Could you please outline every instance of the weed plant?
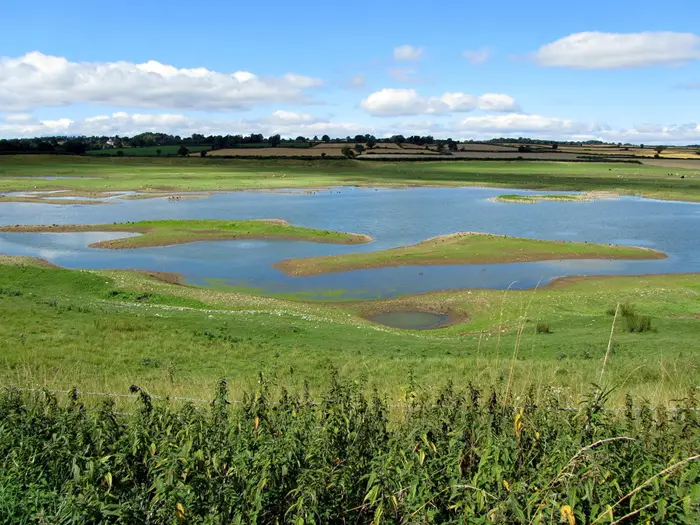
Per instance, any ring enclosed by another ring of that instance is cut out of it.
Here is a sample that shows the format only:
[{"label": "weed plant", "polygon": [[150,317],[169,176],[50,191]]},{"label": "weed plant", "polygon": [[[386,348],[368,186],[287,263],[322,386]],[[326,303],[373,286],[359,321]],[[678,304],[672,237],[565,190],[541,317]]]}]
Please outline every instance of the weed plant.
[{"label": "weed plant", "polygon": [[576,411],[559,407],[554,398],[538,405],[531,395],[505,406],[499,390],[481,391],[469,386],[462,391],[448,385],[436,398],[427,399],[408,391],[404,408],[391,407],[377,395],[366,395],[363,386],[335,377],[318,404],[312,401],[307,391],[273,397],[263,377],[257,390],[232,403],[222,380],[208,409],[157,401],[136,386],[131,389],[138,397],[134,408],[120,413],[109,398],[101,407],[85,405],[76,390],[65,399],[44,391],[35,393],[9,389],[0,393],[0,523],[283,524],[337,524],[577,523],[656,523],[697,524],[700,520],[700,434],[693,392],[674,410],[629,401],[621,412],[604,408],[611,390],[594,388]]}]

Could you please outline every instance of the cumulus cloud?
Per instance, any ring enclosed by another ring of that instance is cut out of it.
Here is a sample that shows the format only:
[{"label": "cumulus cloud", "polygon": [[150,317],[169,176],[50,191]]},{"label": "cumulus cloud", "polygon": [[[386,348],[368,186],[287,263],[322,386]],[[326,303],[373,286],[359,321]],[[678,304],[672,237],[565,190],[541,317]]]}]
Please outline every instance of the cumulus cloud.
[{"label": "cumulus cloud", "polygon": [[620,33],[583,32],[570,35],[541,47],[534,55],[535,60],[542,66],[584,69],[615,69],[641,67],[657,65],[679,65],[692,60],[700,59],[700,36],[689,33],[662,32]]},{"label": "cumulus cloud", "polygon": [[370,114],[377,116],[392,116],[430,114],[447,114],[455,112],[464,112],[479,109],[487,111],[518,111],[518,105],[512,97],[502,94],[488,94],[476,96],[458,92],[452,93],[446,93],[439,97],[423,97],[415,89],[392,89],[388,88],[372,93],[360,103],[361,107]]},{"label": "cumulus cloud", "polygon": [[492,52],[489,48],[484,47],[474,50],[465,50],[462,54],[465,59],[474,65],[478,65],[483,63],[487,61],[492,56]]},{"label": "cumulus cloud", "polygon": [[414,61],[418,60],[423,56],[424,52],[424,47],[414,47],[410,45],[402,45],[394,48],[394,59],[400,61]]},{"label": "cumulus cloud", "polygon": [[131,136],[143,132],[154,131],[184,136],[188,136],[194,133],[211,134],[238,134],[261,133],[267,136],[279,133],[285,137],[308,136],[327,134],[338,136],[352,135],[374,131],[372,127],[356,123],[332,121],[327,119],[315,118],[308,114],[279,110],[267,116],[257,119],[234,119],[196,118],[179,114],[153,114],[118,112],[107,115],[92,116],[79,120],[66,119],[40,120],[33,118],[17,121],[11,114],[0,120],[0,138],[25,137],[61,135]]},{"label": "cumulus cloud", "polygon": [[[584,140],[595,139],[613,142],[677,144],[700,142],[700,123],[692,123],[677,125],[644,124],[618,129],[596,123],[586,123],[568,119],[523,113],[471,115],[461,119],[445,121],[443,117],[412,120],[377,126],[371,124],[316,118],[308,114],[279,110],[258,119],[224,119],[197,117],[169,113],[155,114],[116,112],[109,115],[100,115],[77,120],[66,118],[42,120],[25,115],[10,114],[0,119],[0,138],[64,135],[131,136],[142,132],[153,131],[185,136],[195,133],[210,134],[238,134],[261,133],[266,136],[277,134],[287,137],[323,135],[341,136],[370,133],[380,136],[390,136],[397,133],[425,135],[430,134],[439,138],[470,139],[486,139],[498,136],[528,136],[554,140]],[[457,98],[453,102],[467,103]]]},{"label": "cumulus cloud", "polygon": [[246,71],[239,71],[229,74],[201,68],[181,69],[154,61],[139,64],[127,62],[72,62],[65,58],[33,52],[18,58],[0,57],[0,110],[18,110],[49,106],[59,106],[82,103],[112,106],[179,109],[220,110],[240,110],[267,103],[294,103],[308,101],[308,90],[323,84],[321,80],[296,74],[288,74],[277,77],[262,77]]},{"label": "cumulus cloud", "polygon": [[485,132],[499,134],[523,133],[536,135],[541,132],[556,133],[566,136],[574,134],[590,132],[592,126],[565,119],[547,117],[539,115],[518,113],[512,113],[503,115],[469,116],[456,123],[455,129],[465,132]]}]

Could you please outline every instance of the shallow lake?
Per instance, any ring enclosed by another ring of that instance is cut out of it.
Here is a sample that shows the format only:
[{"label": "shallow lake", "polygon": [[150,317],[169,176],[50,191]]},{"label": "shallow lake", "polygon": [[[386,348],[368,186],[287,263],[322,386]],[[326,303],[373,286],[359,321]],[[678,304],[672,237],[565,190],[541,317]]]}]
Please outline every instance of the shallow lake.
[{"label": "shallow lake", "polygon": [[[88,248],[87,244],[120,235],[94,233],[20,234],[0,233],[0,253],[39,256],[67,268],[103,268],[144,269],[182,273],[189,282],[202,285],[245,287],[268,293],[287,293],[309,298],[372,298],[459,288],[528,288],[562,275],[588,275],[700,272],[700,204],[629,198],[583,202],[542,202],[538,204],[500,203],[488,199],[505,193],[534,194],[528,191],[485,188],[415,188],[403,189],[335,188],[308,194],[303,191],[234,192],[215,194],[205,199],[170,201],[164,199],[142,200],[122,200],[110,198],[106,205],[60,205],[25,203],[0,203],[0,225],[109,223],[150,219],[230,219],[281,218],[298,225],[373,235],[375,241],[366,245],[333,245],[294,241],[262,240],[218,241],[129,250],[104,250]],[[531,238],[625,244],[649,247],[668,253],[668,259],[645,261],[586,260],[486,265],[407,267],[363,270],[309,277],[291,277],[270,266],[281,259],[377,250],[412,244],[433,236],[460,231],[476,231]]]}]

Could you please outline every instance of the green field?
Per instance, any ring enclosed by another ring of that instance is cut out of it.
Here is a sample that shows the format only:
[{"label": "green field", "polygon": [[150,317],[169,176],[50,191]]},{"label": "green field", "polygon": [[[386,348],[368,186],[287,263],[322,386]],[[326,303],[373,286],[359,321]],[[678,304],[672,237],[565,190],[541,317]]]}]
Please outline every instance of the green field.
[{"label": "green field", "polygon": [[[68,388],[77,385],[81,390],[125,393],[131,384],[139,384],[155,394],[207,397],[220,377],[228,377],[234,396],[255,387],[259,371],[265,373],[280,388],[301,389],[306,381],[313,393],[326,388],[333,368],[344,377],[374,387],[393,401],[400,401],[411,383],[422,392],[433,393],[449,380],[464,386],[469,380],[482,387],[510,385],[514,396],[523,396],[530,389],[536,398],[554,395],[563,405],[576,404],[600,377],[617,303],[651,321],[648,332],[629,331],[629,318],[618,315],[603,383],[619,386],[611,401],[622,405],[626,392],[655,404],[684,398],[686,390],[700,384],[700,372],[696,355],[700,293],[700,275],[685,275],[575,279],[529,291],[470,290],[405,297],[387,301],[340,303],[307,303],[166,283],[137,272],[77,271],[37,265],[25,259],[0,257],[0,353],[3,357],[0,383],[35,387]],[[365,315],[396,309],[445,311],[463,320],[445,329],[422,332],[394,330],[365,321]]]},{"label": "green field", "polygon": [[569,242],[529,239],[477,233],[457,233],[433,238],[414,245],[379,251],[287,260],[280,262],[274,265],[289,275],[304,276],[371,268],[379,268],[418,265],[492,264],[572,259],[657,259],[666,257],[664,253],[644,248],[615,245],[606,245],[578,242]]},{"label": "green field", "polygon": [[[130,147],[124,148],[113,148],[94,150],[88,150],[85,154],[95,156],[116,156],[118,151],[122,151],[125,156],[162,156],[177,155],[181,145],[169,145],[167,146]],[[212,148],[207,145],[190,145],[186,146],[191,153],[210,150]]]},{"label": "green field", "polygon": [[64,232],[135,232],[143,235],[93,243],[90,247],[98,248],[119,249],[174,245],[192,242],[256,238],[289,239],[324,243],[347,244],[357,244],[371,241],[371,236],[294,226],[283,220],[271,219],[267,220],[161,220],[106,224],[56,226],[52,225],[0,227],[1,232],[47,232],[51,233]]},{"label": "green field", "polygon": [[[159,191],[231,190],[300,187],[315,188],[341,185],[380,186],[487,186],[544,190],[594,190],[659,198],[700,201],[700,173],[696,170],[676,170],[669,175],[669,169],[639,164],[609,163],[488,161],[422,162],[388,162],[333,160],[306,161],[286,159],[256,160],[204,158],[115,158],[44,156],[0,156],[0,192],[27,190],[49,190],[58,189],[100,191],[126,190]],[[39,178],[49,176],[74,177],[69,179],[47,180]]]}]

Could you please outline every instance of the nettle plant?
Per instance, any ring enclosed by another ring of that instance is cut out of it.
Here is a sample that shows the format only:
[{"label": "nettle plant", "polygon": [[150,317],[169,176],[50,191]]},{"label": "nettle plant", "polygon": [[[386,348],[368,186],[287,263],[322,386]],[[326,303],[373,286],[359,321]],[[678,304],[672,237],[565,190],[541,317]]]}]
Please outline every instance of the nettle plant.
[{"label": "nettle plant", "polygon": [[511,406],[498,389],[480,391],[470,385],[462,391],[448,384],[435,398],[408,392],[405,406],[391,407],[384,399],[336,376],[320,400],[314,402],[308,392],[271,394],[272,387],[261,377],[259,389],[231,402],[222,379],[209,407],[157,400],[138,387],[131,388],[136,400],[117,407],[111,398],[100,405],[86,405],[76,390],[59,398],[47,391],[35,392],[7,389],[0,394],[0,519],[3,523],[304,524],[533,523],[693,523],[700,522],[700,434],[693,391],[674,409],[635,404],[630,397],[621,411],[605,407],[611,390],[594,387],[576,410],[558,406],[554,398],[537,405],[532,394]]}]

